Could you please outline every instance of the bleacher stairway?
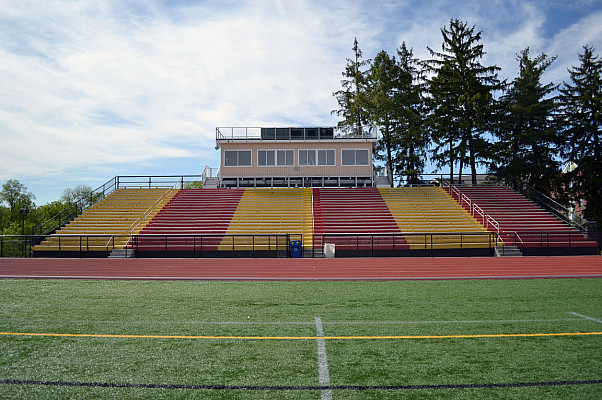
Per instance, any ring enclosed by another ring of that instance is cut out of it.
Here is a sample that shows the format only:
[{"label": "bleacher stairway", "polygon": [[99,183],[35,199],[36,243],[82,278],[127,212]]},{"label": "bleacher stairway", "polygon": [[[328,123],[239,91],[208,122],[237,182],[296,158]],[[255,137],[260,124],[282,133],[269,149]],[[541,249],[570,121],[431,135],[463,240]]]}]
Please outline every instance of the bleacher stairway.
[{"label": "bleacher stairway", "polygon": [[[517,246],[526,255],[584,254],[598,254],[598,242],[588,240],[587,236],[543,209],[522,195],[507,186],[468,186],[466,187],[457,187],[463,207],[492,232],[499,232],[500,238],[505,245]],[[458,196],[451,191],[457,201]]]}]

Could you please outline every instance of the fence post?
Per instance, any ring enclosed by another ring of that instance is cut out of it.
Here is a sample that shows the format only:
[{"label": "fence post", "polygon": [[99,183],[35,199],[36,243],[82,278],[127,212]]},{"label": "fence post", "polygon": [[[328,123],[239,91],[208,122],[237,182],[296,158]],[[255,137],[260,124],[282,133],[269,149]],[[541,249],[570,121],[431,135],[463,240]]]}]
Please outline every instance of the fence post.
[{"label": "fence post", "polygon": [[431,232],[430,237],[430,247],[431,257],[435,256],[434,255],[433,250],[433,235]]}]

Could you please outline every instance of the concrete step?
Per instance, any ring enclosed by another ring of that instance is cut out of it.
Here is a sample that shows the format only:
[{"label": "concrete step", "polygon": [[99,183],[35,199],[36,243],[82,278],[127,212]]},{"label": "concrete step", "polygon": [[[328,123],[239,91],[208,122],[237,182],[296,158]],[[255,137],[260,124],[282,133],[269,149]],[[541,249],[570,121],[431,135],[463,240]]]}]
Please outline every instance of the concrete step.
[{"label": "concrete step", "polygon": [[375,182],[376,187],[389,187],[390,189],[391,185],[388,176],[377,176]]},{"label": "concrete step", "polygon": [[219,180],[217,177],[209,177],[208,179],[207,177],[203,185],[203,188],[208,189],[214,189],[218,188]]},{"label": "concrete step", "polygon": [[109,254],[108,258],[134,258],[135,256],[135,250],[125,248],[127,249],[113,249],[113,251]]},{"label": "concrete step", "polygon": [[522,256],[522,252],[518,248],[517,246],[496,246],[495,249],[495,253],[496,257],[520,257]]}]

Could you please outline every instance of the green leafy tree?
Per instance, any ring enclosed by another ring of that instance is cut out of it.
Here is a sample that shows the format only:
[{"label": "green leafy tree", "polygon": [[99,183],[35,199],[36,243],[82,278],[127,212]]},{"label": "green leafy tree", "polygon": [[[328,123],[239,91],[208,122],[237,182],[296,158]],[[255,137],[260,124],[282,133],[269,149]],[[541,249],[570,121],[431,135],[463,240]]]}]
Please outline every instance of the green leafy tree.
[{"label": "green leafy tree", "polygon": [[557,109],[557,103],[551,94],[558,88],[552,83],[542,84],[541,79],[544,72],[556,58],[542,54],[532,58],[527,47],[516,56],[519,62],[519,74],[513,81],[504,95],[500,98],[499,123],[494,132],[499,141],[494,145],[496,157],[494,171],[503,176],[516,178],[547,194],[555,192],[554,183],[558,180],[559,164],[555,156],[558,139],[557,130],[553,120]]},{"label": "green leafy tree", "polygon": [[78,200],[91,197],[93,190],[90,186],[82,184],[76,186],[73,188],[68,188],[64,190],[59,202],[66,203],[73,203],[78,201]]},{"label": "green leafy tree", "polygon": [[358,43],[357,38],[355,38],[353,47],[354,59],[347,59],[347,64],[345,70],[342,74],[344,78],[341,82],[342,89],[333,93],[337,100],[340,109],[332,110],[332,114],[343,118],[339,121],[338,126],[347,130],[362,132],[362,127],[368,123],[368,114],[366,110],[367,100],[366,68],[370,65],[370,60],[363,60],[363,55]]},{"label": "green leafy tree", "polygon": [[32,193],[27,191],[27,187],[16,180],[11,179],[2,185],[2,191],[0,191],[0,203],[2,202],[7,203],[12,220],[20,220],[19,210],[24,208],[32,211],[35,207],[35,202],[34,204],[35,197]]},{"label": "green leafy tree", "polygon": [[486,160],[489,156],[489,144],[483,134],[490,128],[493,105],[493,92],[503,87],[497,76],[500,67],[482,65],[481,61],[485,54],[481,40],[481,32],[475,32],[475,26],[469,28],[467,23],[455,19],[450,22],[449,27],[445,26],[441,30],[443,38],[442,53],[428,48],[434,59],[427,61],[428,68],[435,76],[429,81],[431,94],[430,104],[432,108],[431,119],[431,126],[443,131],[438,131],[433,138],[437,146],[449,145],[448,153],[450,166],[456,159],[459,163],[461,175],[465,161],[470,165],[472,184],[476,184],[477,164]]},{"label": "green leafy tree", "polygon": [[598,55],[594,55],[595,49],[590,46],[584,46],[583,54],[579,55],[580,65],[569,69],[571,83],[565,83],[561,91],[561,99],[562,109],[560,114],[563,130],[563,138],[562,155],[565,160],[574,162],[577,166],[575,170],[567,174],[572,183],[571,192],[576,200],[585,200],[586,204],[584,215],[586,219],[602,223],[602,145],[600,134],[602,127],[602,61]]}]

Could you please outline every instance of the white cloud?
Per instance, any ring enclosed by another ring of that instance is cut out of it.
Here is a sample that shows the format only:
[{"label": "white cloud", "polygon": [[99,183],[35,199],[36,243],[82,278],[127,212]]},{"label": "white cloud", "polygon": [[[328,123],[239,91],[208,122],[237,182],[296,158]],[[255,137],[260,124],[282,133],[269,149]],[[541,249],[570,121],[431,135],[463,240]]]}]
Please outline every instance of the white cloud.
[{"label": "white cloud", "polygon": [[558,28],[555,38],[545,37],[546,11],[540,4],[515,0],[487,2],[439,0],[434,2],[353,0],[307,1],[264,0],[184,2],[179,7],[168,1],[144,1],[82,0],[65,2],[24,0],[0,2],[0,88],[0,180],[63,176],[68,180],[109,173],[125,173],[147,165],[172,171],[178,168],[172,161],[179,160],[186,166],[196,157],[199,164],[217,165],[217,152],[213,151],[215,126],[314,124],[333,124],[337,121],[329,112],[337,106],[332,93],[340,88],[341,72],[352,52],[353,37],[357,37],[366,58],[373,58],[382,48],[392,53],[405,40],[418,58],[428,58],[427,44],[438,50],[441,44],[440,28],[455,17],[482,29],[488,63],[502,66],[502,75],[512,77],[516,68],[515,53],[530,45],[534,54],[542,51],[559,56],[549,75],[561,77],[567,66],[574,65],[583,44],[590,43],[602,52],[599,11],[565,29]]},{"label": "white cloud", "polygon": [[5,5],[1,11],[12,31],[4,34],[5,46],[0,48],[3,64],[0,84],[6,94],[0,104],[3,120],[0,178],[43,174],[52,175],[69,170],[115,163],[138,163],[158,158],[193,157],[195,150],[209,145],[212,149],[215,125],[277,124],[281,121],[296,121],[300,124],[333,123],[329,113],[336,105],[330,93],[337,88],[341,65],[339,41],[351,46],[349,21],[337,21],[337,17],[352,18],[352,12],[342,15],[343,3],[331,4],[340,14],[329,14],[320,3],[251,2],[227,13],[201,6],[187,8],[185,14],[163,10],[157,5],[138,14],[111,2],[34,3],[27,7]]},{"label": "white cloud", "polygon": [[593,46],[596,50],[595,54],[602,55],[602,11],[594,13],[571,25],[559,31],[551,41],[546,53],[551,56],[558,56],[557,60],[550,67],[546,77],[557,85],[564,81],[569,81],[569,75],[566,69],[579,65],[578,55],[583,53],[583,46],[588,45]]}]

